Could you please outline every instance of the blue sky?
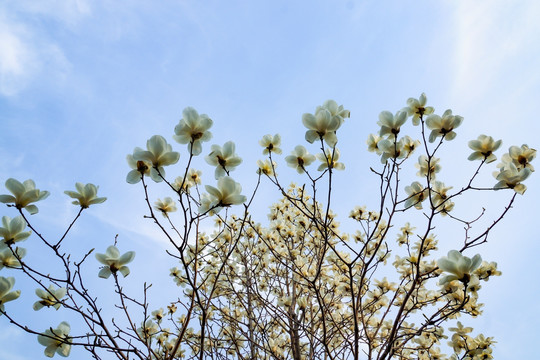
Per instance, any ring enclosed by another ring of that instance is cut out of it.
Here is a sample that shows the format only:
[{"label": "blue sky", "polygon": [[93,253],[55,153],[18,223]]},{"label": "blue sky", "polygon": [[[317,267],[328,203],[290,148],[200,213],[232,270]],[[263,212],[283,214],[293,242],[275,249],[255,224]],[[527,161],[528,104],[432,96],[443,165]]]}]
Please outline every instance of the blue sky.
[{"label": "blue sky", "polygon": [[[97,183],[108,202],[90,209],[73,234],[74,249],[105,249],[118,232],[121,249],[140,252],[133,266],[159,270],[160,257],[141,256],[157,244],[163,245],[151,223],[141,221],[144,210],[141,188],[124,183],[128,168],[124,157],[156,133],[172,141],[173,130],[185,106],[192,106],[214,119],[212,144],[233,140],[244,162],[233,175],[247,191],[255,185],[255,161],[262,157],[257,141],[266,133],[282,134],[284,154],[305,141],[300,117],[331,97],[351,111],[339,143],[346,172],[338,181],[335,210],[344,218],[354,205],[370,204],[370,168],[379,161],[365,151],[365,138],[375,130],[379,111],[402,109],[407,98],[425,93],[439,114],[449,107],[465,119],[448,154],[447,180],[449,184],[471,165],[462,161],[469,153],[465,143],[483,133],[503,139],[503,148],[524,144],[539,149],[537,111],[540,86],[538,63],[540,56],[540,3],[533,1],[508,2],[499,0],[465,1],[137,1],[43,0],[39,1],[7,0],[0,3],[0,168],[0,185],[10,176],[22,181],[29,178],[53,194],[41,206],[35,221],[45,234],[59,234],[76,212],[62,191],[74,188],[75,181]],[[538,180],[533,173],[524,197],[519,197],[514,210],[496,230],[490,242],[479,250],[485,259],[498,262],[504,275],[485,284],[480,297],[486,304],[483,317],[473,322],[479,331],[496,337],[495,359],[530,358],[540,316],[534,264],[539,250],[536,207],[539,199]],[[0,320],[0,360],[40,359],[43,348],[30,338]],[[461,207],[499,207],[509,194],[496,193],[503,201],[488,196]],[[262,217],[277,193],[266,185],[255,212]],[[286,180],[303,181],[281,162],[279,172]],[[21,280],[23,293],[20,304],[33,303],[33,287],[25,288]],[[442,250],[451,248],[451,237],[440,238]],[[211,180],[211,169],[201,161],[199,167]],[[184,145],[172,144],[182,154],[180,162],[187,157]],[[488,171],[485,181],[495,183]],[[3,208],[1,215],[15,215]],[[31,252],[30,239],[24,245]],[[157,188],[154,197],[163,196]]]}]

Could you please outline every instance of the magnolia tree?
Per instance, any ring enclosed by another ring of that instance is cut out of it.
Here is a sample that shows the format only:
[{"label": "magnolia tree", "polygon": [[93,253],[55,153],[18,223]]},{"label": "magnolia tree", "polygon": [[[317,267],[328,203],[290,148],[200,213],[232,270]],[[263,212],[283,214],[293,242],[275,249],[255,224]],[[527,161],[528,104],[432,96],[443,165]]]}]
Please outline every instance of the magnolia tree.
[{"label": "magnolia tree", "polygon": [[[483,134],[468,143],[472,151],[468,159],[477,163],[476,170],[451,187],[440,179],[440,149],[453,139],[464,118],[448,110],[437,116],[424,95],[407,100],[407,106],[394,114],[385,110],[379,115],[378,130],[367,138],[367,149],[380,159],[380,166],[370,169],[380,184],[374,189],[379,199],[375,208],[356,207],[349,213],[357,229],[355,233],[342,233],[331,207],[333,178],[344,168],[338,148],[341,127],[351,113],[331,99],[302,117],[306,139],[315,155],[299,144],[283,160],[300,174],[303,185],[285,185],[275,172],[282,153],[280,135],[264,135],[260,141],[265,159],[258,161],[256,189],[247,193],[231,174],[242,161],[231,142],[211,146],[202,160],[203,144],[211,139],[212,119],[188,106],[172,137],[177,143],[186,145],[181,167],[174,168],[175,177],[165,175],[181,158],[163,136],[152,135],[144,149],[137,147],[127,158],[130,169],[126,181],[141,188],[151,220],[168,242],[167,257],[171,264],[170,292],[176,299],[152,308],[145,282],[141,296],[125,292],[123,284],[136,253],[109,245],[76,259],[65,250],[70,231],[84,210],[107,199],[97,195],[97,185],[76,183],[76,191],[66,191],[80,211],[58,241],[42,236],[29,216],[39,213],[35,203],[48,197],[49,192],[37,189],[33,180],[8,179],[5,184],[11,195],[0,195],[13,217],[3,216],[0,231],[0,311],[1,317],[38,338],[46,356],[68,356],[72,347],[84,347],[96,360],[112,354],[119,359],[380,359],[492,359],[493,339],[463,324],[481,314],[480,291],[483,282],[500,273],[495,262],[484,261],[476,251],[515,202],[516,196],[525,192],[524,180],[531,174],[536,151],[526,145],[510,147],[494,170],[496,180],[482,185],[479,174],[493,163],[502,141]],[[454,202],[478,191],[511,193],[509,202],[481,226],[485,213],[468,220],[454,211]],[[35,283],[35,297],[34,311],[58,312],[59,323],[44,325],[22,322],[20,314],[11,312],[9,302],[20,298],[15,279],[25,277]],[[270,208],[269,220],[260,223],[249,214],[257,199],[257,190],[262,180],[273,184],[280,199]],[[438,253],[434,223],[443,217],[465,231],[445,257]],[[56,271],[27,262],[21,242],[31,237],[28,252],[40,241],[48,248],[47,260],[59,264]],[[87,284],[89,275],[114,283],[117,306],[107,305]],[[416,167],[417,180],[404,185],[400,175],[409,167]],[[201,160],[216,168],[214,173],[204,177],[196,167]],[[155,186],[168,188],[171,196],[159,199],[152,195]],[[71,333],[69,321],[82,323],[81,332]],[[409,120],[415,133],[404,135],[401,128]],[[211,233],[201,231],[210,224],[214,227]]]}]

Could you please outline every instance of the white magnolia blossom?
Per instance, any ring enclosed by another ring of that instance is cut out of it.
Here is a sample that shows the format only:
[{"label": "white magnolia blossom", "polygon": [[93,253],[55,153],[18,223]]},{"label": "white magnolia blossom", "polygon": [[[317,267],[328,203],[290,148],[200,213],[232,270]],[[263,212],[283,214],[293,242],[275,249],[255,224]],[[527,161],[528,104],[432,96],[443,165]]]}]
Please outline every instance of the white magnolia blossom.
[{"label": "white magnolia blossom", "polygon": [[526,186],[522,182],[528,178],[532,172],[529,168],[525,167],[520,169],[512,162],[507,162],[509,163],[504,163],[499,172],[494,172],[493,175],[498,181],[493,188],[498,189],[508,188],[512,189],[517,193],[522,194],[526,191]]},{"label": "white magnolia blossom", "polygon": [[444,137],[445,140],[453,140],[456,136],[454,129],[461,125],[463,117],[456,115],[452,115],[452,110],[448,109],[443,113],[442,117],[438,115],[430,115],[426,120],[426,124],[429,129],[432,130],[429,137],[429,142],[434,142],[437,137]]},{"label": "white magnolia blossom", "polygon": [[277,168],[277,163],[273,161],[271,163],[269,159],[265,159],[267,160],[257,160],[257,166],[258,166],[257,170],[257,174],[261,174],[269,176],[274,176],[274,170],[276,166]]},{"label": "white magnolia blossom", "polygon": [[34,303],[33,308],[36,311],[41,309],[44,307],[52,307],[57,310],[62,306],[61,299],[66,295],[67,289],[65,288],[56,288],[52,284],[45,290],[41,288],[36,289],[35,294],[41,299]]},{"label": "white magnolia blossom", "polygon": [[1,271],[4,267],[9,268],[19,268],[21,265],[20,261],[26,254],[26,249],[19,247],[17,247],[14,249],[6,247],[2,250],[0,250],[0,269]]},{"label": "white magnolia blossom", "polygon": [[55,330],[51,328],[46,330],[42,335],[38,335],[38,341],[41,345],[45,346],[44,354],[48,357],[53,357],[55,353],[63,357],[68,357],[70,353],[71,347],[71,341],[69,335],[70,330],[70,326],[67,322],[63,321],[58,326]]},{"label": "white magnolia blossom", "polygon": [[302,119],[303,124],[308,130],[305,135],[305,139],[310,143],[320,139],[324,140],[328,146],[333,147],[337,144],[337,139],[336,132],[342,124],[343,117],[334,115],[332,113],[329,109],[323,106],[318,108],[314,114],[307,113],[303,114]]},{"label": "white magnolia blossom", "polygon": [[26,239],[31,235],[31,231],[24,231],[26,227],[26,222],[23,217],[19,215],[12,219],[8,216],[2,216],[2,227],[0,227],[0,235],[2,238],[0,242],[0,249],[2,249],[9,245],[12,245],[18,242],[22,241]]},{"label": "white magnolia blossom", "polygon": [[26,180],[22,183],[10,177],[5,183],[6,188],[13,194],[11,195],[0,195],[0,202],[9,204],[13,203],[17,209],[26,209],[31,215],[38,213],[38,208],[33,203],[47,198],[50,194],[48,191],[43,191],[36,189],[34,181],[30,179]]},{"label": "white magnolia blossom", "polygon": [[0,314],[5,311],[4,304],[10,301],[17,299],[20,296],[21,290],[11,291],[15,283],[15,279],[12,277],[0,277]]},{"label": "white magnolia blossom", "polygon": [[376,134],[370,134],[367,139],[366,142],[368,146],[368,151],[370,152],[374,152],[379,155],[383,154],[382,153],[382,151],[378,146],[378,144],[383,138]]},{"label": "white magnolia blossom", "polygon": [[396,142],[393,138],[389,137],[390,138],[380,140],[377,144],[377,146],[381,153],[381,163],[386,163],[388,159],[402,159],[408,156],[408,152],[405,150],[403,138]]},{"label": "white magnolia blossom", "polygon": [[531,164],[531,162],[536,156],[536,150],[531,148],[528,145],[524,144],[520,147],[516,146],[511,146],[509,149],[509,153],[503,155],[502,159],[502,163],[497,167],[503,167],[505,163],[513,163],[517,169],[528,168],[532,172],[534,172],[534,168]]},{"label": "white magnolia blossom", "polygon": [[405,186],[405,192],[407,193],[408,197],[405,203],[405,208],[409,208],[409,207],[413,206],[417,209],[422,209],[422,202],[426,199],[427,195],[427,190],[419,182],[415,181],[409,186]]},{"label": "white magnolia blossom", "polygon": [[285,161],[287,162],[288,166],[295,168],[299,174],[304,172],[306,167],[315,161],[315,155],[309,154],[305,147],[298,145],[294,149],[289,156],[285,157]]},{"label": "white magnolia blossom", "polygon": [[205,198],[204,201],[199,208],[199,213],[204,213],[213,208],[216,213],[223,207],[227,207],[244,203],[246,201],[246,197],[240,194],[242,190],[241,185],[235,182],[232,178],[226,176],[218,179],[217,188],[207,185],[205,187],[209,195],[209,198]]},{"label": "white magnolia blossom", "polygon": [[177,211],[177,209],[175,201],[170,197],[165,197],[163,200],[159,199],[154,203],[154,208],[162,213],[163,216],[166,217],[168,216],[168,213]]},{"label": "white magnolia blossom", "polygon": [[132,170],[127,174],[126,178],[126,182],[130,184],[135,184],[141,181],[142,176],[150,176],[152,165],[150,162],[141,160],[135,160],[132,154],[128,154],[126,157],[128,164]]},{"label": "white magnolia blossom", "polygon": [[390,111],[382,111],[379,115],[379,120],[377,123],[380,127],[379,135],[382,136],[390,135],[395,137],[400,131],[401,126],[406,122],[407,118],[407,112],[401,111],[397,112],[394,116]]},{"label": "white magnolia blossom", "polygon": [[77,182],[75,185],[77,191],[65,191],[63,192],[72,198],[77,199],[71,203],[75,205],[80,205],[83,209],[89,207],[90,205],[102,203],[108,198],[104,197],[97,197],[97,192],[99,187],[95,185],[90,183],[85,185],[81,183]]},{"label": "white magnolia blossom", "polygon": [[233,141],[228,141],[221,147],[215,144],[211,146],[211,150],[210,154],[205,157],[206,162],[211,165],[216,167],[215,172],[215,178],[218,179],[221,177],[228,175],[230,171],[234,170],[241,162],[242,164],[242,160],[235,152],[235,145]]},{"label": "white magnolia blossom", "polygon": [[335,118],[339,121],[340,125],[340,127],[343,123],[345,118],[349,118],[350,116],[350,111],[345,109],[343,105],[338,105],[336,101],[329,99],[324,102],[323,105],[319,106],[316,108],[316,112],[320,111],[321,109],[325,109],[329,111],[333,118]]},{"label": "white magnolia blossom", "polygon": [[412,98],[407,99],[407,107],[401,110],[406,112],[408,116],[412,116],[413,125],[419,125],[421,116],[423,118],[424,116],[433,114],[434,108],[426,105],[427,99],[425,93],[422,93],[418,99]]},{"label": "white magnolia blossom", "polygon": [[99,272],[98,276],[102,278],[109,278],[111,274],[115,273],[118,271],[125,277],[129,275],[130,271],[126,264],[130,263],[134,259],[135,255],[135,251],[130,251],[122,255],[120,253],[116,246],[109,246],[107,249],[105,254],[97,253],[95,256],[97,260],[105,266]]},{"label": "white magnolia blossom", "polygon": [[468,146],[474,151],[468,158],[468,160],[485,160],[487,164],[496,160],[496,157],[494,153],[500,146],[502,144],[502,140],[495,141],[491,136],[483,135],[483,134],[478,136],[477,140],[473,140],[469,141]]},{"label": "white magnolia blossom", "polygon": [[337,148],[331,149],[326,148],[324,154],[320,153],[317,154],[316,157],[321,163],[318,168],[318,171],[322,171],[329,168],[339,170],[344,170],[346,166],[342,163],[338,162],[340,156],[340,152]]},{"label": "white magnolia blossom", "polygon": [[205,114],[199,114],[193,107],[188,107],[183,110],[183,117],[174,129],[175,135],[173,137],[179,144],[188,144],[188,151],[194,155],[199,155],[202,151],[202,142],[209,141],[212,137],[212,133],[208,131],[214,122]]},{"label": "white magnolia blossom", "polygon": [[441,167],[439,158],[433,157],[428,161],[428,157],[425,155],[420,155],[417,162],[415,165],[415,167],[420,170],[415,174],[420,177],[425,177],[429,175],[430,179],[432,180],[436,178],[436,174],[440,171]]},{"label": "white magnolia blossom", "polygon": [[[150,177],[156,182],[161,182],[162,180],[161,176],[165,177],[165,171],[163,167],[177,163],[181,154],[172,151],[172,146],[166,142],[165,138],[159,135],[153,135],[147,142],[147,151],[137,147],[133,153],[133,159],[136,161],[141,161],[152,164],[150,171]],[[140,168],[138,164],[136,168]]]},{"label": "white magnolia blossom", "polygon": [[452,201],[448,200],[448,196],[447,192],[453,187],[447,187],[443,182],[439,181],[433,181],[432,184],[431,195],[431,199],[434,209],[442,215],[445,215],[453,209],[454,205]]},{"label": "white magnolia blossom", "polygon": [[474,271],[481,265],[482,261],[480,254],[475,255],[472,259],[462,255],[459,251],[452,250],[448,252],[447,257],[440,258],[437,262],[439,268],[444,271],[450,273],[442,278],[439,283],[443,285],[454,280],[457,280],[468,283]]},{"label": "white magnolia blossom", "polygon": [[264,148],[263,153],[263,155],[267,155],[270,153],[281,154],[282,152],[281,147],[280,149],[281,143],[281,137],[278,133],[273,136],[269,134],[268,134],[263,136],[263,137],[259,142],[260,145]]}]

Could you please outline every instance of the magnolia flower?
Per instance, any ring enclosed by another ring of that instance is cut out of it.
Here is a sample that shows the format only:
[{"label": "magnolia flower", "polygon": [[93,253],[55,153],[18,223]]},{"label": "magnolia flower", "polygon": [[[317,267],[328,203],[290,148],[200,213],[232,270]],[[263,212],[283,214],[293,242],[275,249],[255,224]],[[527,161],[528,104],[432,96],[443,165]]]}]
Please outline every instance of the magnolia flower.
[{"label": "magnolia flower", "polygon": [[532,172],[534,172],[534,167],[530,163],[536,156],[536,150],[530,148],[524,143],[521,147],[515,146],[511,146],[509,149],[509,153],[503,155],[502,160],[503,164],[499,165],[499,167],[502,167],[504,163],[512,162],[518,169],[527,168]]},{"label": "magnolia flower", "polygon": [[142,326],[137,329],[137,332],[141,339],[146,340],[157,334],[159,330],[158,326],[150,319],[148,319]]},{"label": "magnolia flower", "polygon": [[408,136],[404,136],[400,141],[402,144],[403,149],[406,153],[406,157],[410,156],[416,149],[421,144],[419,140],[415,140]]},{"label": "magnolia flower", "polygon": [[494,172],[493,174],[499,182],[493,187],[496,189],[509,188],[513,189],[517,193],[522,194],[526,191],[526,186],[520,183],[528,178],[531,173],[530,169],[526,167],[520,169],[512,162],[504,163],[499,172]]},{"label": "magnolia flower", "polygon": [[413,116],[412,121],[414,126],[419,125],[421,116],[433,114],[431,113],[435,112],[433,107],[425,107],[427,100],[425,93],[422,93],[418,99],[412,98],[407,99],[407,106],[402,111],[406,112],[408,116]]},{"label": "magnolia flower", "polygon": [[228,207],[232,205],[242,204],[246,201],[246,197],[240,194],[241,190],[241,185],[237,183],[230,177],[226,176],[219,179],[218,181],[217,188],[207,185],[205,187],[212,200],[200,206],[199,211],[201,213],[205,213],[211,208],[215,207],[215,211],[218,212],[223,207]]},{"label": "magnolia flower", "polygon": [[26,226],[26,222],[23,217],[20,215],[12,219],[8,216],[2,216],[2,223],[3,227],[0,227],[0,235],[3,239],[0,242],[0,249],[26,239],[31,235],[31,231],[23,232]]},{"label": "magnolia flower", "polygon": [[318,168],[318,171],[322,171],[328,168],[332,168],[338,170],[344,170],[346,166],[342,163],[336,162],[339,160],[340,154],[339,150],[337,148],[331,149],[327,148],[324,154],[320,153],[317,154],[316,157],[320,162],[321,160],[321,164]]},{"label": "magnolia flower", "polygon": [[14,251],[10,248],[6,247],[6,248],[0,251],[0,270],[5,267],[10,268],[17,268],[21,266],[19,259],[22,259],[26,254],[26,249],[18,247],[16,247]]},{"label": "magnolia flower", "polygon": [[495,141],[491,136],[479,135],[477,140],[473,140],[469,141],[468,146],[474,151],[468,158],[468,160],[475,160],[480,159],[484,160],[485,158],[486,163],[490,163],[496,160],[496,156],[492,153],[499,148],[502,143],[502,140]]},{"label": "magnolia flower", "polygon": [[155,209],[161,211],[163,216],[167,218],[169,212],[175,212],[177,209],[176,205],[174,201],[171,197],[165,197],[163,200],[159,199],[154,203],[155,205]]},{"label": "magnolia flower", "polygon": [[398,159],[404,158],[408,156],[408,152],[405,151],[404,144],[406,140],[405,138],[400,139],[399,141],[395,142],[394,139],[388,138],[389,139],[384,139],[378,142],[377,146],[380,150],[382,155],[381,158],[381,163],[385,163],[389,158]]},{"label": "magnolia flower", "polygon": [[431,198],[434,208],[443,215],[445,215],[455,207],[453,202],[448,200],[447,192],[453,187],[446,187],[443,182],[439,181],[432,182]]},{"label": "magnolia flower", "polygon": [[305,171],[305,167],[310,165],[315,159],[315,156],[308,153],[304,146],[297,145],[294,150],[289,156],[285,157],[286,163],[287,161],[288,166],[295,168],[297,172],[301,174]]},{"label": "magnolia flower", "polygon": [[35,184],[33,180],[29,179],[22,183],[10,177],[5,183],[6,188],[14,195],[0,195],[0,202],[5,203],[13,203],[18,210],[25,208],[31,215],[38,213],[38,209],[36,205],[31,205],[31,203],[42,200],[48,197],[50,193],[47,191],[41,191],[35,188]]},{"label": "magnolia flower", "polygon": [[187,181],[189,182],[190,186],[200,185],[202,182],[201,177],[202,173],[200,170],[190,169],[189,170],[187,174]]},{"label": "magnolia flower", "polygon": [[38,335],[38,341],[41,345],[45,346],[44,354],[48,357],[53,357],[56,353],[61,356],[65,357],[69,356],[71,348],[71,342],[69,336],[70,326],[67,322],[63,321],[58,326],[55,330],[51,328],[46,330],[44,334]]},{"label": "magnolia flower", "polygon": [[437,137],[441,136],[447,140],[451,140],[455,138],[456,134],[453,130],[459,126],[460,126],[463,120],[463,117],[456,115],[452,115],[452,111],[449,109],[443,113],[442,117],[438,115],[430,115],[426,120],[426,124],[428,128],[433,131],[430,134],[429,141],[434,142]]},{"label": "magnolia flower", "polygon": [[[133,184],[137,183],[141,180],[142,176],[149,176],[152,165],[150,162],[140,160],[136,161],[133,156],[134,155],[128,154],[126,158],[129,166],[133,169],[128,173],[126,178],[126,182]],[[138,149],[142,151],[143,150],[139,148],[135,148]]]},{"label": "magnolia flower", "polygon": [[257,174],[263,174],[269,176],[273,176],[274,174],[274,170],[277,165],[275,161],[270,162],[270,160],[266,159],[268,160],[257,160],[257,164],[258,168],[257,170]]},{"label": "magnolia flower", "polygon": [[165,315],[164,314],[164,310],[165,309],[161,308],[160,309],[152,311],[152,313],[151,313],[153,317],[159,325],[161,322]]},{"label": "magnolia flower", "polygon": [[457,327],[452,327],[448,329],[454,333],[451,338],[452,341],[449,343],[453,348],[456,353],[461,352],[461,349],[466,348],[469,340],[469,342],[473,339],[467,334],[474,330],[470,327],[464,327],[461,322],[457,321]]},{"label": "magnolia flower", "polygon": [[350,116],[350,111],[345,109],[343,105],[339,105],[333,100],[327,100],[322,104],[324,105],[316,107],[316,112],[320,111],[321,109],[325,109],[329,111],[331,115],[339,121],[340,125],[344,122],[344,118],[349,118]]},{"label": "magnolia flower", "polygon": [[302,121],[304,125],[308,130],[305,135],[305,139],[310,143],[320,139],[324,140],[330,147],[334,147],[337,142],[336,132],[341,125],[340,118],[336,116],[332,116],[332,113],[327,109],[323,107],[317,109],[314,115],[309,113],[303,114]]},{"label": "magnolia flower", "polygon": [[50,285],[46,291],[40,288],[36,289],[35,294],[41,299],[35,302],[33,306],[33,310],[37,311],[44,307],[52,307],[58,310],[62,305],[60,301],[66,294],[67,289],[62,287],[55,289],[54,285]]},{"label": "magnolia flower", "polygon": [[441,278],[439,285],[444,285],[454,280],[458,280],[468,284],[474,271],[481,265],[482,261],[480,254],[475,255],[472,259],[464,256],[460,252],[455,250],[448,251],[447,257],[443,257],[437,261],[439,268],[444,271],[451,273]]},{"label": "magnolia flower", "polygon": [[264,148],[263,153],[263,155],[268,155],[266,154],[272,153],[281,154],[282,152],[281,148],[279,147],[281,144],[281,138],[279,134],[277,134],[273,136],[269,134],[263,136],[263,137],[259,142],[260,145]]},{"label": "magnolia flower", "polygon": [[72,198],[77,199],[71,203],[75,205],[80,205],[83,209],[88,208],[90,205],[102,203],[108,198],[104,197],[97,197],[97,192],[99,187],[89,183],[89,184],[84,185],[78,182],[75,185],[77,192],[71,191],[65,191],[63,192]]},{"label": "magnolia flower", "polygon": [[171,185],[176,192],[183,192],[188,193],[189,191],[190,183],[186,178],[185,180],[182,176],[178,176]]},{"label": "magnolia flower", "polygon": [[212,126],[213,122],[206,114],[201,114],[199,115],[195,109],[191,107],[188,107],[183,110],[183,116],[178,125],[176,125],[174,130],[175,134],[173,137],[179,144],[189,144],[188,149],[192,155],[199,155],[202,151],[202,142],[208,141],[212,138],[212,134],[208,129]]},{"label": "magnolia flower", "polygon": [[390,135],[395,136],[400,132],[400,127],[406,122],[407,118],[407,113],[403,111],[399,111],[394,115],[388,111],[382,111],[379,115],[379,120],[377,123],[381,128],[379,132],[380,136]]},{"label": "magnolia flower", "polygon": [[108,278],[112,273],[116,273],[118,270],[125,278],[130,272],[129,268],[125,265],[133,260],[135,256],[135,251],[130,251],[126,253],[121,256],[119,250],[114,246],[109,246],[104,254],[97,253],[95,256],[98,261],[106,266],[101,269],[98,276],[102,278]]},{"label": "magnolia flower", "polygon": [[[136,147],[133,154],[133,160],[151,163],[152,167],[150,170],[150,177],[156,182],[163,181],[159,174],[165,177],[165,171],[163,167],[177,163],[179,159],[180,155],[178,152],[173,152],[171,144],[167,144],[166,140],[161,135],[153,135],[147,142],[147,150]],[[136,168],[140,168],[138,164]]]},{"label": "magnolia flower", "polygon": [[422,203],[427,196],[427,190],[420,183],[415,181],[409,186],[405,186],[405,190],[408,196],[408,197],[405,203],[405,209],[409,208],[413,206],[417,209],[422,209]]},{"label": "magnolia flower", "polygon": [[435,179],[436,175],[434,175],[440,171],[441,167],[439,163],[440,159],[435,157],[431,157],[428,163],[427,155],[420,155],[418,159],[418,163],[415,164],[415,167],[419,169],[416,175],[422,177],[427,177],[429,172],[430,179]]},{"label": "magnolia flower", "polygon": [[203,214],[208,213],[208,215],[213,215],[220,211],[222,207],[217,207],[217,202],[215,198],[207,193],[203,193],[201,196],[200,201],[200,205],[198,210],[200,214]]},{"label": "magnolia flower", "polygon": [[4,304],[10,301],[17,299],[20,296],[21,290],[11,291],[13,287],[16,280],[12,277],[4,278],[6,277],[0,277],[0,316],[4,309]]},{"label": "magnolia flower", "polygon": [[370,152],[374,152],[380,156],[383,152],[379,149],[378,144],[382,139],[379,135],[375,134],[370,134],[366,142],[368,146],[368,151]]},{"label": "magnolia flower", "polygon": [[209,155],[205,157],[206,162],[211,165],[216,167],[215,174],[215,178],[218,179],[226,175],[242,162],[242,159],[235,154],[235,145],[233,141],[228,141],[221,147],[215,144],[211,146],[211,151]]}]

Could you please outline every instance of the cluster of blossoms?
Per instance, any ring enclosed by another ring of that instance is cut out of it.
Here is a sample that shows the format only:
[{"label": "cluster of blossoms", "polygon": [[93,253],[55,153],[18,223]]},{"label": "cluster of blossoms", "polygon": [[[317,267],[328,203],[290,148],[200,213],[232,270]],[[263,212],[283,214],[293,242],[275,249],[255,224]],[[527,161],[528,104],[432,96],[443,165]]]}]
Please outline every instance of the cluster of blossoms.
[{"label": "cluster of blossoms", "polygon": [[[318,140],[322,145],[325,143],[331,148],[327,149],[322,148],[322,152],[315,156],[309,153],[305,147],[301,145],[296,146],[294,150],[285,159],[288,165],[296,170],[301,174],[305,172],[308,166],[312,164],[317,158],[321,163],[317,171],[323,171],[332,169],[341,170],[345,168],[344,164],[337,161],[339,159],[340,153],[336,146],[338,141],[337,132],[346,119],[350,117],[350,111],[345,109],[343,105],[339,105],[333,100],[327,100],[322,105],[317,107],[314,114],[308,113],[303,114],[302,121],[307,130],[305,138],[308,143],[313,143]],[[267,154],[269,149],[267,145],[270,135],[266,135],[260,143],[265,149],[262,154]],[[274,139],[278,136],[277,134]]]},{"label": "cluster of blossoms", "polygon": [[[112,277],[127,326],[123,327],[117,319],[106,325],[96,299],[83,284],[80,265],[94,251],[89,251],[79,263],[58,249],[78,216],[91,205],[103,203],[107,198],[97,196],[97,185],[76,183],[76,191],[64,191],[81,210],[58,243],[50,243],[39,233],[34,231],[66,268],[67,279],[38,272],[22,261],[27,251],[17,245],[35,230],[21,210],[34,214],[38,211],[34,203],[47,197],[50,193],[36,189],[35,182],[8,179],[6,187],[12,195],[0,195],[0,201],[20,211],[14,219],[4,215],[0,229],[0,270],[27,272],[39,285],[33,310],[62,309],[80,314],[89,329],[85,335],[70,335],[71,327],[66,321],[37,335],[46,356],[68,356],[72,346],[82,345],[98,359],[97,350],[112,352],[119,358],[177,359],[190,358],[310,359],[335,358],[360,358],[366,350],[377,359],[492,359],[492,339],[481,334],[473,337],[462,323],[447,328],[443,325],[463,315],[480,316],[479,292],[484,281],[501,274],[495,262],[482,261],[481,255],[466,257],[466,251],[484,241],[501,216],[476,239],[465,233],[464,246],[440,258],[434,223],[440,217],[471,227],[475,221],[460,219],[453,201],[457,195],[481,189],[472,185],[475,173],[468,184],[455,192],[440,179],[441,163],[436,151],[446,142],[454,139],[464,119],[448,110],[438,116],[423,93],[418,99],[408,98],[406,107],[396,112],[380,112],[377,133],[368,136],[368,150],[379,155],[383,170],[373,172],[380,177],[380,205],[373,209],[358,205],[348,215],[359,228],[351,234],[341,232],[337,216],[330,208],[332,181],[328,181],[326,204],[316,197],[318,186],[346,167],[340,160],[337,133],[351,112],[331,99],[302,116],[306,141],[319,147],[318,152],[311,155],[303,145],[298,145],[283,160],[311,184],[283,186],[276,172],[276,155],[282,155],[280,134],[263,136],[259,142],[266,159],[257,161],[257,175],[273,183],[284,197],[271,206],[266,225],[256,222],[248,211],[258,186],[249,201],[231,174],[242,162],[232,141],[212,145],[203,160],[214,169],[215,186],[203,185],[201,171],[191,167],[212,137],[210,116],[186,107],[172,137],[176,142],[187,146],[186,168],[171,181],[167,178],[165,168],[180,163],[180,155],[164,137],[155,134],[146,142],[146,149],[137,147],[126,157],[130,169],[125,180],[131,184],[142,183],[150,217],[170,243],[167,251],[175,262],[169,273],[178,288],[173,301],[152,311],[149,305],[146,283],[142,301],[125,293],[120,283],[130,272],[128,265],[135,259],[135,251],[120,252],[115,243],[94,257],[102,265],[97,276],[106,279]],[[498,182],[491,190],[510,189],[523,195],[526,180],[534,170],[531,164],[537,151],[524,145],[511,147],[494,174]],[[497,159],[495,153],[503,143],[483,134],[469,142],[471,161],[481,161],[477,170]],[[0,277],[0,315],[10,316],[3,305],[20,297],[13,277]],[[401,189],[401,169],[414,151],[422,152],[414,165],[417,179]],[[421,210],[428,223],[417,226],[401,222],[401,214]],[[151,200],[148,178],[171,191],[171,195]],[[403,134],[409,119],[421,135],[417,139]],[[443,355],[440,344],[450,336],[451,356]],[[242,204],[243,217],[221,210]],[[214,221],[214,231],[202,232],[208,221]],[[317,177],[307,168],[318,160]],[[139,306],[142,316],[127,312]]]},{"label": "cluster of blossoms", "polygon": [[[18,209],[21,215],[11,218],[7,216],[2,216],[2,227],[0,227],[0,269],[21,269],[23,265],[21,261],[26,254],[26,249],[18,246],[18,243],[30,237],[32,231],[25,231],[27,223],[22,214],[22,208],[32,215],[38,213],[38,207],[32,203],[45,199],[49,196],[49,192],[37,189],[33,180],[27,180],[22,183],[10,177],[5,184],[11,195],[0,195],[0,201]],[[45,346],[44,354],[48,357],[52,357],[56,354],[65,357],[70,354],[71,342],[69,335],[70,327],[68,323],[64,321],[55,329],[50,328],[38,336],[39,343]],[[66,190],[64,193],[75,200],[71,203],[80,207],[79,213],[93,205],[103,203],[107,198],[97,196],[98,186],[91,184],[84,184],[77,182],[75,186],[75,191]],[[33,309],[37,311],[43,308],[53,308],[57,310],[64,304],[62,299],[66,296],[67,288],[51,285],[45,287],[39,282],[42,287],[35,290],[35,294],[40,299],[34,303]],[[19,298],[21,290],[12,291],[15,281],[13,277],[0,277],[0,315],[5,312],[4,304]],[[106,260],[109,267],[100,271],[99,276],[103,277],[104,273],[119,270],[125,275],[129,274],[129,269],[122,265],[130,261],[135,253],[131,252],[130,259],[122,257],[115,263],[109,256]],[[48,244],[53,249],[57,249],[63,239],[54,245]],[[105,255],[98,254],[98,260]]]},{"label": "cluster of blossoms", "polygon": [[[199,203],[199,214],[216,214],[224,207],[240,204],[246,201],[246,197],[241,194],[241,186],[228,176],[243,161],[235,152],[235,144],[230,141],[221,146],[215,144],[211,146],[211,151],[205,158],[206,162],[215,167],[215,177],[218,182],[217,187],[205,186],[207,192],[201,196]],[[137,183],[145,176],[149,176],[156,182],[161,182],[165,177],[164,167],[178,163],[180,153],[172,151],[171,145],[161,136],[155,135],[147,141],[147,151],[137,147],[132,154],[127,156],[127,161],[132,170],[127,174],[126,182],[133,184]],[[188,144],[188,150],[190,154],[190,158],[201,154],[202,150],[202,143],[210,140],[212,136],[210,131],[213,121],[205,114],[200,114],[194,109],[189,107],[183,110],[183,117],[175,128],[173,137],[179,144]],[[189,189],[201,184],[201,172],[190,168],[185,177],[179,175],[171,185],[174,190],[179,193],[184,192],[189,194]],[[155,208],[165,216],[169,213],[177,210],[175,202],[172,198],[167,197],[163,200],[159,199],[155,202]]]}]

